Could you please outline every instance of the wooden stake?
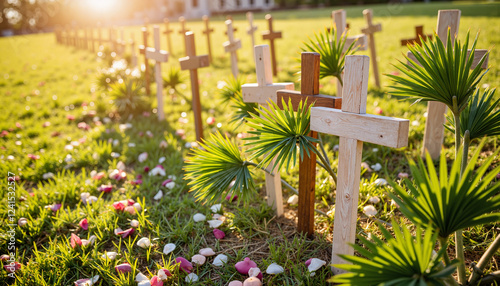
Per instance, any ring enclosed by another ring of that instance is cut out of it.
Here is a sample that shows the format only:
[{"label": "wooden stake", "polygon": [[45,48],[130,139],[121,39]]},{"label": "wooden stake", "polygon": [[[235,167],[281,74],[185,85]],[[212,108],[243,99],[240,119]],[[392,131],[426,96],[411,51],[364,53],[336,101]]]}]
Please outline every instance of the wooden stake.
[{"label": "wooden stake", "polygon": [[234,39],[232,21],[230,20],[226,20],[225,23],[227,27],[227,32],[229,40],[223,43],[224,48],[226,53],[230,53],[231,59],[231,64],[232,74],[236,79],[239,73],[238,71],[237,60],[237,50],[241,48],[241,41],[238,39]]},{"label": "wooden stake", "polygon": [[376,47],[375,42],[374,33],[379,32],[382,30],[381,24],[379,23],[374,25],[372,22],[373,13],[371,9],[366,9],[362,11],[367,23],[367,27],[361,29],[363,33],[368,36],[369,40],[369,46],[372,64],[372,68],[376,86],[379,88],[381,87],[379,74],[377,57],[376,52]]},{"label": "wooden stake", "polygon": [[206,15],[205,14],[202,18],[205,24],[205,30],[203,30],[203,34],[205,34],[207,39],[208,54],[210,62],[212,62],[213,58],[212,57],[212,53],[210,37],[210,33],[214,32],[214,29],[209,27],[209,17]]},{"label": "wooden stake", "polygon": [[185,36],[186,48],[187,48],[186,52],[187,56],[179,59],[181,70],[189,70],[190,72],[191,85],[192,95],[192,104],[195,122],[196,140],[200,142],[203,138],[203,128],[200,97],[199,90],[198,71],[197,73],[197,68],[208,67],[210,63],[208,55],[203,55],[197,56],[196,53],[194,32],[186,32]]},{"label": "wooden stake", "polygon": [[142,32],[144,45],[139,45],[140,54],[144,55],[145,71],[144,69],[145,74],[144,76],[145,80],[145,84],[146,94],[151,94],[150,87],[150,77],[149,79],[150,69],[148,59],[146,55],[146,50],[148,46],[147,41],[148,43],[148,37],[149,33],[147,27],[143,27],[141,30]]},{"label": "wooden stake", "polygon": [[[242,87],[243,102],[255,102],[262,106],[262,108],[268,108],[268,101],[278,102],[276,92],[283,89],[290,90],[294,90],[294,84],[290,82],[273,84],[272,67],[269,45],[258,45],[254,49],[256,67],[257,83],[244,84]],[[267,203],[275,209],[277,217],[283,215],[283,202],[280,173],[274,166],[276,157],[267,169],[269,172],[274,173],[274,177],[266,172],[266,185]]]},{"label": "wooden stake", "polygon": [[264,31],[262,34],[264,40],[269,40],[271,49],[272,65],[273,75],[277,77],[277,63],[276,56],[274,40],[282,38],[282,32],[275,32],[273,29],[273,22],[272,15],[268,14],[265,17],[268,22],[269,29],[268,31]]},{"label": "wooden stake", "polygon": [[166,30],[162,33],[165,35],[166,35],[168,51],[171,54],[173,54],[173,50],[172,48],[170,34],[174,32],[173,30],[169,28],[169,22],[168,18],[165,18],[164,21],[165,26]]},{"label": "wooden stake", "polygon": [[[301,92],[280,90],[277,93],[277,103],[280,108],[283,108],[282,103],[283,99],[287,103],[291,101],[293,105],[294,111],[296,111],[300,102],[307,100],[307,105],[321,106],[333,108],[340,108],[343,100],[339,97],[335,97],[319,94],[320,55],[317,53],[307,53],[303,52],[301,56]],[[299,166],[299,197],[298,220],[298,232],[303,232],[310,236],[314,235],[314,213],[315,191],[316,165],[316,154],[311,152],[309,157],[305,155]],[[310,136],[317,139],[317,132],[311,131]]]},{"label": "wooden stake", "polygon": [[[360,50],[366,50],[367,39],[366,35],[362,34],[355,36],[347,37],[346,12],[345,10],[333,10],[332,13],[332,17],[337,34],[337,41],[339,41],[342,37],[346,37],[344,48],[344,53],[350,45],[355,41],[354,47],[356,47]],[[339,80],[337,80],[337,96],[341,98],[343,89]]]},{"label": "wooden stake", "polygon": [[[233,17],[230,15],[229,14],[226,18],[226,20],[230,20],[234,23]],[[237,27],[233,26],[233,36],[236,31],[237,33]],[[224,35],[228,35],[228,32],[227,31],[223,32],[226,34]]]},{"label": "wooden stake", "polygon": [[153,28],[154,48],[147,47],[145,50],[145,58],[155,61],[155,78],[157,91],[157,95],[158,115],[159,120],[164,120],[163,99],[163,80],[161,72],[161,63],[168,61],[168,52],[160,49],[160,28],[156,24]]},{"label": "wooden stake", "polygon": [[[427,116],[424,137],[423,147],[421,153],[424,158],[425,154],[426,149],[433,160],[437,160],[440,156],[441,149],[444,139],[444,133],[445,115],[448,107],[444,104],[439,102],[432,101],[428,103]],[[437,34],[445,46],[447,45],[447,34],[449,29],[453,42],[458,32],[461,14],[461,10],[438,10]],[[479,49],[475,51],[475,57],[471,69],[474,69],[478,64],[480,60],[487,52],[487,50]],[[407,56],[415,62],[419,63],[411,52],[408,52]],[[487,68],[488,60],[488,55],[482,66],[483,69]],[[469,55],[473,50],[468,50]]]},{"label": "wooden stake", "polygon": [[[348,243],[355,243],[361,163],[363,142],[369,142],[375,144],[398,148],[408,146],[409,120],[387,117],[366,114],[367,91],[369,70],[369,57],[360,55],[346,56],[344,83],[344,96],[341,110],[321,107],[311,107],[311,130],[324,133],[335,135],[340,137],[334,226],[332,264],[347,263],[337,255],[341,254],[354,255],[354,250]],[[334,274],[342,273],[342,270],[334,268]]]},{"label": "wooden stake", "polygon": [[183,36],[184,40],[184,48],[186,52],[187,50],[187,45],[185,41],[186,41],[185,36],[184,38],[185,33],[190,31],[189,29],[185,27],[185,18],[181,16],[180,18],[179,16],[179,21],[181,26],[181,30],[179,30],[179,34],[181,34]]},{"label": "wooden stake", "polygon": [[432,34],[426,35],[423,33],[423,26],[421,25],[419,26],[415,26],[416,37],[412,39],[405,39],[401,40],[401,45],[404,46],[408,45],[409,44],[416,44],[420,45],[422,44],[420,38],[421,36],[423,40],[430,39],[432,39]]},{"label": "wooden stake", "polygon": [[255,31],[259,28],[253,23],[253,14],[252,12],[248,12],[247,11],[246,16],[249,22],[249,27],[247,30],[247,34],[250,35],[252,43],[252,50],[254,53],[254,58],[256,58],[255,55],[255,48],[254,50],[255,44],[255,39],[254,35]]}]

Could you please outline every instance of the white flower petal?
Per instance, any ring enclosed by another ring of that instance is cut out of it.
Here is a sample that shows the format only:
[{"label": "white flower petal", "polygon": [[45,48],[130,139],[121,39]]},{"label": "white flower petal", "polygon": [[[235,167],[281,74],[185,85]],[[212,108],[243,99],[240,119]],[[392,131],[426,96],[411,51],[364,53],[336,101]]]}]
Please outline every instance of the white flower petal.
[{"label": "white flower petal", "polygon": [[221,206],[222,208],[221,204],[216,204],[212,206],[211,205],[211,209],[213,213],[217,213],[221,211]]},{"label": "white flower petal", "polygon": [[206,257],[202,255],[198,254],[197,254],[193,256],[191,260],[192,262],[193,263],[199,265],[203,265],[206,261]]},{"label": "white flower petal", "polygon": [[199,249],[199,254],[204,255],[202,256],[209,257],[215,255],[215,253],[212,248],[204,248],[200,250]]},{"label": "white flower petal", "polygon": [[169,243],[165,245],[163,251],[164,254],[168,254],[172,252],[174,249],[175,251],[176,245],[172,243]]},{"label": "white flower petal", "polygon": [[175,186],[175,182],[174,183],[173,181],[168,183],[164,186],[169,189],[173,189]]},{"label": "white flower petal", "polygon": [[117,252],[107,252],[100,257],[104,259],[114,260],[118,254]]},{"label": "white flower petal", "polygon": [[167,159],[164,157],[160,157],[159,160],[159,164],[161,164]]},{"label": "white flower petal", "polygon": [[133,228],[137,228],[139,226],[139,222],[136,220],[132,220],[130,223],[130,224]]},{"label": "white flower petal", "polygon": [[138,161],[142,163],[142,162],[146,161],[148,157],[148,153],[146,152],[141,153],[138,157]]},{"label": "white flower petal", "polygon": [[140,282],[139,281],[138,286],[151,286],[151,284],[149,280],[145,280]]},{"label": "white flower petal", "polygon": [[193,215],[193,220],[196,222],[204,221],[206,220],[206,216],[200,213],[196,213],[198,214]]},{"label": "white flower petal", "polygon": [[140,272],[136,275],[135,280],[136,282],[147,281],[148,281],[150,280],[146,277],[148,276],[146,276]]},{"label": "white flower petal", "polygon": [[311,261],[311,262],[308,267],[309,272],[313,272],[317,270],[326,264],[327,262],[317,258],[313,258]]},{"label": "white flower petal", "polygon": [[369,198],[369,202],[373,204],[376,204],[380,202],[380,198],[378,196],[374,196]]},{"label": "white flower petal", "polygon": [[116,166],[116,169],[123,171],[127,168],[126,167],[125,164],[121,161],[119,161]]},{"label": "white flower petal", "polygon": [[151,246],[151,242],[148,237],[145,237],[141,238],[138,242],[137,240],[137,245],[142,248],[149,248]]},{"label": "white flower petal", "polygon": [[379,163],[374,164],[376,165],[371,165],[371,169],[374,171],[380,171],[382,169],[382,165]]},{"label": "white flower petal", "polygon": [[298,204],[299,198],[298,196],[294,194],[295,195],[293,195],[288,199],[287,203],[293,205],[294,205]]},{"label": "white flower petal", "polygon": [[219,220],[209,220],[208,222],[210,226],[210,227],[214,228],[218,228],[219,226],[223,224],[223,221]]},{"label": "white flower petal", "polygon": [[374,183],[377,186],[383,186],[388,185],[388,183],[385,179],[379,178],[375,180]]},{"label": "white flower petal", "polygon": [[223,254],[220,254],[216,256],[212,264],[216,266],[222,266],[227,263],[228,259],[228,257],[227,256]]},{"label": "white flower petal", "polygon": [[159,190],[157,194],[154,196],[154,200],[160,200],[163,196],[163,194],[162,190]]},{"label": "white flower petal", "polygon": [[371,216],[373,216],[377,214],[378,213],[377,209],[373,206],[372,205],[368,205],[364,207],[363,211],[366,215],[370,217]]},{"label": "white flower petal", "polygon": [[198,281],[199,277],[194,273],[190,273],[186,276],[185,281],[189,283],[196,282]]},{"label": "white flower petal", "polygon": [[269,274],[279,274],[284,272],[284,268],[281,266],[275,263],[271,263],[266,270],[266,273]]}]

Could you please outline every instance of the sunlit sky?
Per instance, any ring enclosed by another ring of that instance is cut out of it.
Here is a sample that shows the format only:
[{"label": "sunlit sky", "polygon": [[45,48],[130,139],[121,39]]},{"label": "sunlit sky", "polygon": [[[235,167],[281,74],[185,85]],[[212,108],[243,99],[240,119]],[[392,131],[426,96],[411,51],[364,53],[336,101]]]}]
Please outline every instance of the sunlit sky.
[{"label": "sunlit sky", "polygon": [[117,5],[119,5],[119,0],[84,0],[84,5],[90,9],[95,11],[98,12],[105,12],[110,11]]}]

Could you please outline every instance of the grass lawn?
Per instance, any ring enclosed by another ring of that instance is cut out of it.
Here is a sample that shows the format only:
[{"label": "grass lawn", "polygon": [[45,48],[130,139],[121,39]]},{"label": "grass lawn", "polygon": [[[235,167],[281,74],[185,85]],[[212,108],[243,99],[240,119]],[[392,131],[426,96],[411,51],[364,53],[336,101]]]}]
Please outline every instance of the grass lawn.
[{"label": "grass lawn", "polygon": [[[312,239],[296,233],[297,205],[287,205],[284,217],[277,218],[265,202],[264,173],[255,173],[260,191],[250,202],[220,200],[225,221],[220,228],[227,234],[223,240],[217,240],[206,222],[194,222],[193,215],[197,213],[212,217],[211,206],[195,199],[183,177],[183,163],[195,138],[193,114],[191,110],[189,72],[181,72],[184,78],[177,91],[165,89],[165,121],[158,122],[155,112],[130,118],[117,117],[111,95],[97,87],[97,72],[109,64],[90,52],[56,44],[53,33],[0,38],[0,104],[3,108],[0,119],[0,172],[5,178],[15,173],[15,221],[9,221],[8,183],[6,178],[0,194],[0,255],[9,253],[9,224],[25,217],[28,224],[15,228],[16,258],[23,266],[14,281],[5,270],[0,271],[0,285],[70,285],[79,279],[100,275],[99,285],[136,285],[135,277],[139,271],[150,278],[163,268],[172,272],[167,285],[185,285],[185,275],[172,261],[180,256],[190,259],[202,248],[211,247],[216,253],[228,255],[228,266],[212,266],[213,257],[193,270],[201,280],[191,285],[227,285],[228,281],[246,279],[235,270],[234,264],[246,257],[252,258],[263,272],[273,261],[284,267],[285,273],[277,275],[264,275],[264,285],[325,285],[332,272],[326,266],[310,276],[303,262],[314,257],[330,261],[334,214],[315,216],[317,235]],[[499,55],[500,3],[444,3],[373,6],[375,23],[382,23],[382,32],[375,34],[380,74],[392,73],[407,48],[400,46],[400,39],[414,37],[414,25],[423,25],[427,34],[435,29],[438,9],[462,9],[459,38],[464,39],[468,29],[473,36],[480,30],[478,48],[491,49],[488,74],[482,80],[483,86],[498,87],[500,82]],[[410,119],[409,147],[396,150],[369,144],[364,144],[363,159],[368,165],[381,164],[383,168],[377,172],[363,171],[358,210],[358,234],[377,233],[376,221],[388,221],[395,218],[407,223],[387,194],[389,188],[373,183],[377,178],[396,179],[399,172],[409,172],[406,156],[418,158],[424,133],[426,105],[396,98],[387,93],[388,78],[381,76],[383,89],[376,89],[370,73],[367,113],[380,112],[384,115]],[[222,42],[227,40],[222,16],[212,18],[214,61],[210,67],[199,70],[203,123],[209,117],[215,117],[215,124],[205,127],[205,136],[218,131],[234,138],[249,130],[243,125],[238,128],[230,122],[234,108],[221,102],[219,86],[231,76],[229,56],[223,53]],[[280,11],[273,13],[275,30],[283,32],[283,39],[277,41],[278,73],[277,81],[293,81],[298,89],[299,54],[305,40],[331,24],[331,8],[307,10]],[[467,263],[477,260],[489,244],[500,232],[500,222],[464,231]],[[242,49],[238,51],[239,69],[245,82],[256,82],[250,38],[245,31],[249,25],[241,14],[235,17],[236,36],[242,40]],[[318,169],[316,185],[316,208],[327,214],[335,204],[333,185],[325,171]],[[182,37],[175,32],[173,54],[162,68],[164,77],[174,67],[180,66],[177,59],[185,55]],[[358,34],[365,25],[361,7],[346,7],[352,35]],[[201,32],[204,27],[202,21],[190,21],[187,26],[195,32],[198,54],[207,53],[206,40]],[[127,199],[140,203],[140,210],[135,214],[115,211],[112,203]],[[73,233],[84,239],[96,236],[93,246],[72,249],[70,239]],[[380,196],[381,202],[374,204],[379,213],[370,219],[362,212],[372,196]],[[257,44],[265,44],[259,33],[268,29],[263,13],[256,13]],[[337,154],[334,150],[338,137],[323,136],[335,170]],[[334,78],[326,78],[321,81],[321,93],[333,95],[336,90]],[[451,160],[454,155],[452,133],[446,131],[444,152]],[[114,234],[116,228],[129,229],[133,220],[139,221],[133,234],[125,238]],[[481,157],[487,158],[500,142],[497,138],[489,138]],[[294,186],[298,186],[298,167],[281,176]],[[133,270],[130,274],[118,274],[113,267],[124,262],[131,263]],[[151,169],[158,165],[164,166],[165,176],[150,176],[145,168]],[[133,34],[137,42],[141,38],[140,27],[126,27],[125,35]],[[121,180],[111,179],[110,174],[121,166],[127,177]],[[499,270],[500,256],[498,252],[487,271]],[[83,204],[82,192],[98,198],[93,204]],[[144,236],[151,240],[151,247],[144,249],[136,244]],[[162,254],[166,243],[176,244],[175,250],[169,254]],[[115,260],[101,258],[106,251],[119,253]],[[111,185],[111,193],[98,191],[101,185]],[[85,231],[78,223],[85,218],[89,228]],[[160,189],[164,195],[159,201],[153,198]],[[284,189],[285,202],[293,193]],[[175,184],[161,186],[169,177]],[[179,31],[179,23],[171,23],[171,28]],[[154,106],[156,101],[152,94],[149,100]],[[162,38],[162,47],[167,48],[166,39]],[[147,159],[139,158],[146,151]]]}]

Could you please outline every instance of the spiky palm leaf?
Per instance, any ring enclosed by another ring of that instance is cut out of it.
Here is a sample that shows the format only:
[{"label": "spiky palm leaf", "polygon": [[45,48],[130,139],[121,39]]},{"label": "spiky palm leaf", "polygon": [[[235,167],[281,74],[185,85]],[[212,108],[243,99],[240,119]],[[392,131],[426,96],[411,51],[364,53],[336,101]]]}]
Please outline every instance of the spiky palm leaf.
[{"label": "spiky palm leaf", "polygon": [[110,95],[116,107],[119,114],[126,116],[132,114],[138,114],[144,111],[149,110],[149,104],[143,92],[141,84],[137,80],[128,78],[124,78],[122,82],[118,81],[110,85]]},{"label": "spiky palm leaf", "polygon": [[[394,95],[408,96],[415,99],[423,101],[437,101],[446,104],[452,112],[457,114],[467,106],[469,98],[475,91],[479,82],[486,72],[481,72],[481,66],[486,58],[486,54],[471,72],[478,35],[473,42],[470,57],[466,56],[469,48],[469,33],[467,33],[463,46],[457,38],[453,43],[448,30],[447,44],[446,48],[437,35],[431,40],[427,41],[422,41],[422,45],[407,45],[410,51],[421,65],[421,66],[406,56],[405,57],[409,63],[400,62],[400,66],[395,67],[405,76],[393,75],[388,75],[396,85],[390,86]],[[453,99],[454,95],[458,99],[454,108]]]},{"label": "spiky palm leaf", "polygon": [[416,227],[416,237],[412,236],[408,228],[398,226],[397,222],[393,221],[395,238],[382,225],[378,225],[386,241],[385,242],[373,235],[373,243],[362,236],[357,236],[366,247],[366,249],[358,245],[352,245],[354,249],[364,257],[345,255],[339,256],[347,261],[353,263],[353,265],[348,264],[334,265],[335,267],[349,271],[349,273],[341,274],[333,277],[331,281],[343,285],[359,286],[382,285],[396,285],[400,286],[417,285],[444,285],[444,281],[448,279],[455,270],[455,263],[444,267],[439,262],[447,248],[441,249],[435,256],[433,252],[437,239],[437,234],[429,227],[423,235],[421,227]]},{"label": "spiky palm leaf", "polygon": [[500,189],[500,183],[489,185],[500,171],[500,166],[486,174],[496,156],[500,150],[498,150],[484,162],[478,169],[474,170],[484,141],[482,142],[460,178],[460,170],[461,158],[455,159],[449,175],[445,154],[441,154],[439,170],[439,177],[429,154],[427,152],[427,170],[424,162],[420,158],[418,166],[413,160],[409,160],[410,169],[414,178],[414,184],[405,178],[406,187],[410,190],[410,194],[402,187],[395,183],[391,183],[397,196],[393,194],[389,194],[399,205],[400,210],[408,219],[417,224],[437,227],[440,238],[447,238],[454,232],[465,228],[500,220],[500,197],[498,193]]},{"label": "spiky palm leaf", "polygon": [[169,70],[166,77],[163,77],[163,85],[166,89],[168,87],[177,90],[177,86],[185,82],[185,78],[182,73],[180,69],[176,67],[173,67],[169,69]]},{"label": "spiky palm leaf", "polygon": [[236,128],[242,125],[241,124],[245,122],[246,119],[251,117],[251,114],[259,114],[258,105],[257,103],[244,102],[241,92],[236,92],[231,100],[233,105],[231,106],[234,110],[230,123],[236,123]]},{"label": "spiky palm leaf", "polygon": [[230,77],[229,79],[223,82],[221,82],[221,84],[225,84],[220,88],[220,94],[222,103],[227,103],[231,101],[231,99],[235,97],[237,93],[241,93],[243,83],[244,85],[246,80],[242,77]]},{"label": "spiky palm leaf", "polygon": [[326,29],[318,34],[315,33],[314,39],[309,38],[309,42],[304,43],[305,47],[301,51],[308,52],[315,52],[320,54],[320,78],[331,76],[336,77],[342,84],[342,73],[345,63],[345,56],[352,54],[357,50],[354,42],[344,51],[345,44],[347,36],[345,33],[337,41],[337,33],[336,29],[331,28],[330,32]]},{"label": "spiky palm leaf", "polygon": [[[212,203],[219,200],[226,192],[239,195],[243,200],[248,200],[251,194],[255,189],[251,171],[248,169],[249,164],[242,156],[236,143],[218,133],[216,134],[211,134],[211,141],[206,141],[200,144],[201,148],[192,150],[188,157],[184,170],[186,171],[185,178],[190,181],[188,184],[195,193],[195,197],[200,200],[205,200]],[[233,181],[236,182],[230,186]]]},{"label": "spiky palm leaf", "polygon": [[[478,88],[467,106],[460,115],[460,126],[461,136],[463,137],[466,130],[469,130],[470,140],[478,139],[484,137],[500,135],[500,98],[495,101],[494,99],[495,89],[484,91],[480,96]],[[444,126],[450,131],[455,132],[455,122],[454,117],[448,116],[447,118],[449,125]]]},{"label": "spiky palm leaf", "polygon": [[310,130],[310,107],[301,101],[295,113],[290,99],[288,104],[283,100],[283,109],[280,109],[276,103],[269,101],[269,109],[259,108],[262,118],[257,115],[252,114],[252,118],[248,119],[247,126],[254,129],[248,132],[254,136],[243,139],[249,142],[244,145],[252,146],[247,152],[254,152],[251,158],[252,159],[268,154],[258,165],[267,167],[271,164],[274,157],[277,157],[278,169],[279,171],[286,162],[286,169],[289,169],[290,165],[295,165],[298,150],[300,154],[300,160],[303,160],[304,155],[310,156],[311,152],[318,154],[318,149],[312,144],[319,141],[309,136]]}]

